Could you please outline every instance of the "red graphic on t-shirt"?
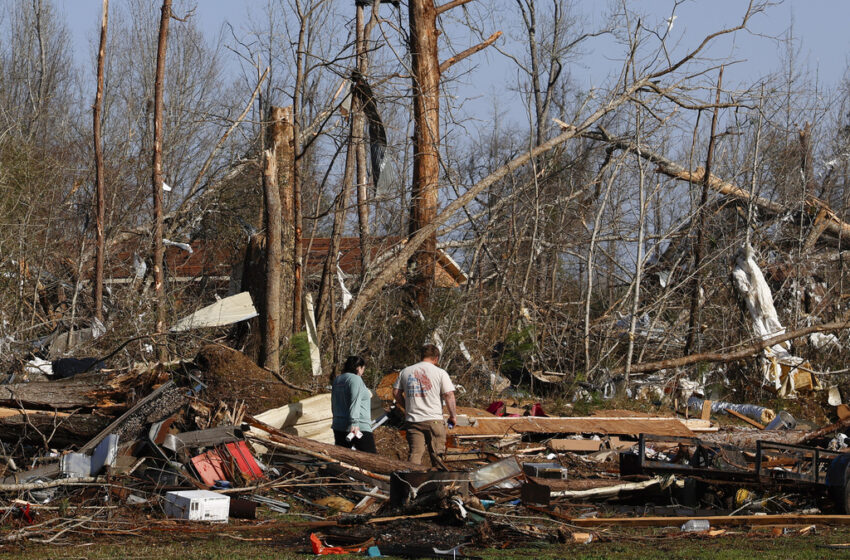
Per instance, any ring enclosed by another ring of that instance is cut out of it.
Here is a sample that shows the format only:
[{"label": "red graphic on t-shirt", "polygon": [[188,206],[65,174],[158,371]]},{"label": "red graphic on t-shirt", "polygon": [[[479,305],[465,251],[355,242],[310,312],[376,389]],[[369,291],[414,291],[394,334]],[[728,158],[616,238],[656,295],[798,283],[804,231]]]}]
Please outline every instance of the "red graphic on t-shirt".
[{"label": "red graphic on t-shirt", "polygon": [[407,395],[412,397],[421,396],[425,396],[425,394],[431,390],[432,386],[430,378],[427,375],[424,370],[417,370],[411,373],[412,379],[408,378],[409,383]]}]

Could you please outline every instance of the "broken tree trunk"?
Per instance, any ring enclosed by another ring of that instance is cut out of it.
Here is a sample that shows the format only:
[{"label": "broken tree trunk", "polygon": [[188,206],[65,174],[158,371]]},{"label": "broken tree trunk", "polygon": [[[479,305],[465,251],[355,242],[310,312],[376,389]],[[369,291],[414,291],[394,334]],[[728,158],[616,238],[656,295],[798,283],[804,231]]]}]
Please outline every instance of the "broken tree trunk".
[{"label": "broken tree trunk", "polygon": [[20,437],[32,442],[43,443],[45,439],[53,445],[78,444],[80,440],[84,441],[96,434],[110,423],[110,418],[102,415],[69,412],[23,409],[0,407],[0,438],[15,442]]},{"label": "broken tree trunk", "polygon": [[94,291],[94,315],[99,320],[103,320],[103,284],[105,249],[104,223],[105,217],[105,196],[103,150],[101,136],[101,128],[106,40],[107,36],[108,14],[108,0],[103,0],[101,29],[97,63],[97,81],[95,102],[93,108],[93,135],[95,162],[96,201],[96,257]]},{"label": "broken tree trunk", "polygon": [[128,408],[138,392],[143,392],[159,378],[159,373],[151,371],[141,375],[135,370],[105,376],[101,374],[83,374],[67,379],[52,381],[0,385],[0,406],[18,409],[23,407],[53,410],[86,409],[97,409],[102,412],[113,412]]},{"label": "broken tree trunk", "polygon": [[[412,62],[413,101],[414,108],[413,169],[409,231],[411,236],[424,227],[434,222],[437,212],[439,169],[439,91],[440,69],[437,45],[436,10],[433,0],[411,0],[409,8],[410,43]],[[420,310],[424,308],[434,284],[436,269],[436,231],[428,235],[417,250],[410,264],[413,272],[413,289],[416,303]]]},{"label": "broken tree trunk", "polygon": [[279,373],[280,369],[279,349],[280,345],[279,325],[280,317],[281,269],[281,212],[280,195],[277,183],[277,164],[274,146],[264,152],[263,186],[265,206],[266,242],[265,262],[266,280],[265,304],[261,318],[261,326],[263,334],[263,361],[264,367],[275,373]]},{"label": "broken tree trunk", "polygon": [[281,346],[287,343],[293,330],[293,305],[292,294],[294,287],[295,226],[293,182],[294,168],[292,108],[272,106],[270,110],[271,116],[271,124],[266,145],[272,148],[276,155],[277,165],[277,183],[279,192],[281,224],[281,250],[280,283],[279,324],[278,332]]},{"label": "broken tree trunk", "polygon": [[300,448],[315,453],[325,455],[333,459],[376,473],[388,475],[396,471],[424,471],[428,469],[424,466],[370,453],[349,449],[336,445],[323,443],[293,435],[288,434],[256,419],[250,415],[246,415],[246,420],[251,426],[268,434],[268,438],[274,442]]},{"label": "broken tree trunk", "polygon": [[[163,0],[161,14],[158,42],[154,94],[154,133],[152,185],[153,189],[154,213],[154,228],[153,235],[154,257],[153,267],[156,301],[156,333],[166,332],[166,302],[164,278],[163,211],[162,191],[163,179],[162,166],[163,116],[164,104],[163,100],[165,63],[166,57],[168,27],[171,16],[171,0]],[[158,357],[161,362],[166,360],[166,347],[158,344]]]},{"label": "broken tree trunk", "polygon": [[[363,108],[365,104],[361,101],[351,108],[355,110],[352,115],[352,128],[355,132],[352,139],[355,143],[357,170],[357,208],[361,255],[361,280],[366,273],[369,262],[369,233],[368,180],[366,160],[365,118]],[[358,72],[365,77],[368,67],[368,58],[366,28],[364,20],[364,6],[361,2],[356,7],[356,48]]]}]

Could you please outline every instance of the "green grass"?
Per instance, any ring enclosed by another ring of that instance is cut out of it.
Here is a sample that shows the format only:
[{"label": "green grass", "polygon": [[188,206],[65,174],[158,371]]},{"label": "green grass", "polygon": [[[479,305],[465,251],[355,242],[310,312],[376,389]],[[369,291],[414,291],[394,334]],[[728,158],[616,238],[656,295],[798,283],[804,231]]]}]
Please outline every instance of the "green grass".
[{"label": "green grass", "polygon": [[[819,547],[824,544],[850,542],[850,528],[822,529],[815,535],[770,537],[763,533],[752,535],[738,533],[712,538],[696,536],[684,536],[676,531],[668,533],[634,533],[582,545],[548,544],[501,550],[493,549],[465,550],[467,554],[495,560],[551,560],[567,558],[579,560],[613,559],[634,560],[644,559],[659,560],[753,560],[762,558],[803,559],[843,558],[850,556],[850,552]],[[160,537],[121,537],[97,538],[93,544],[80,537],[75,538],[76,544],[55,546],[29,543],[0,547],[0,558],[14,558],[18,560],[73,559],[151,559],[163,560],[210,559],[281,560],[314,557],[308,550],[306,537],[293,540],[291,534],[280,541],[273,536],[253,537],[260,540],[236,540],[220,535],[197,536],[173,534]],[[366,555],[347,555],[334,558],[362,558]]]}]

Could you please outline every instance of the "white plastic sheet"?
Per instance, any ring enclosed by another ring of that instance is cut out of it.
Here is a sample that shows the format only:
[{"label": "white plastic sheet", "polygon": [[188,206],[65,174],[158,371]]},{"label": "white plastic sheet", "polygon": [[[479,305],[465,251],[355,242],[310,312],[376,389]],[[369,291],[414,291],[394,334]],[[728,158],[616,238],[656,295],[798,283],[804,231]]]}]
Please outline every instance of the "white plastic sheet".
[{"label": "white plastic sheet", "polygon": [[213,304],[203,308],[180,320],[171,327],[170,332],[180,332],[198,328],[222,326],[253,318],[258,315],[250,295],[247,291],[220,300]]},{"label": "white plastic sheet", "polygon": [[[753,248],[748,245],[737,251],[736,264],[732,272],[733,285],[746,303],[751,318],[754,332],[763,340],[785,333],[785,329],[780,322],[775,308],[771,292],[759,267],[756,262]],[[772,385],[779,395],[788,397],[796,395],[796,374],[803,370],[808,372],[808,364],[801,358],[794,356],[790,353],[790,343],[786,341],[763,350],[763,380],[765,384]],[[817,381],[812,377],[813,384]]]}]

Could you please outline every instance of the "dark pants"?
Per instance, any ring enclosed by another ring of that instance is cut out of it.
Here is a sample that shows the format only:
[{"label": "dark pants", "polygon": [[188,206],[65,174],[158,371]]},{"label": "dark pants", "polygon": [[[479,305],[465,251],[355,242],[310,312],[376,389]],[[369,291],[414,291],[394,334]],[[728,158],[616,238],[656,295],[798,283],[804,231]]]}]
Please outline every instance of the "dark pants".
[{"label": "dark pants", "polygon": [[346,439],[350,432],[346,431],[333,430],[335,443],[338,446],[344,447],[349,449],[353,447],[357,450],[370,453],[377,453],[373,432],[362,432],[362,438],[354,438],[350,441]]}]

